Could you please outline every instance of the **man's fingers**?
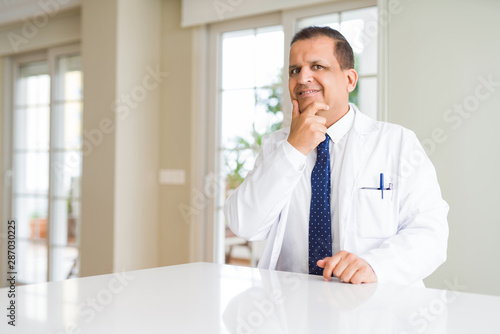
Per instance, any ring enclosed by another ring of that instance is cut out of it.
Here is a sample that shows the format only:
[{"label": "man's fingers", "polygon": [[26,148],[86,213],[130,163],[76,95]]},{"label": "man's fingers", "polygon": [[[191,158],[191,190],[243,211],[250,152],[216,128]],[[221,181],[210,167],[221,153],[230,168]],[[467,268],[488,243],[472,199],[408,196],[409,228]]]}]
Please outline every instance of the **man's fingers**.
[{"label": "man's fingers", "polygon": [[313,115],[315,115],[318,111],[323,110],[328,110],[330,106],[324,103],[316,102],[312,102],[312,103],[308,105],[302,113]]},{"label": "man's fingers", "polygon": [[367,275],[361,270],[359,270],[355,272],[350,279],[350,282],[353,284],[358,284],[371,282],[366,278]]},{"label": "man's fingers", "polygon": [[329,106],[323,103],[314,102],[307,106],[306,111],[300,112],[299,108],[299,104],[297,100],[292,100],[293,107],[292,112],[292,120],[290,129],[290,133],[288,137],[288,142],[299,151],[303,154],[307,155],[316,148],[318,144],[325,140],[325,134],[327,130],[326,125],[326,117],[316,116],[316,113],[323,108],[327,109]]},{"label": "man's fingers", "polygon": [[326,126],[322,124],[315,121],[308,124],[308,128],[311,133],[316,133],[322,141],[326,138],[325,137],[324,135],[327,133],[327,129]]},{"label": "man's fingers", "polygon": [[306,119],[302,118],[301,121],[301,125],[302,129],[307,131],[312,138],[311,145],[312,143],[314,148],[321,142],[325,140],[325,135],[327,132],[327,128],[323,122],[326,123],[326,119],[320,116],[302,115],[303,118],[305,116]]},{"label": "man's fingers", "polygon": [[[314,116],[309,116],[318,123],[322,125],[326,125],[326,123],[327,119],[325,117],[313,115]],[[325,126],[325,134],[327,128]]]},{"label": "man's fingers", "polygon": [[323,270],[323,276],[324,280],[329,281],[332,276],[334,267],[329,264],[332,262],[328,261],[327,261]]},{"label": "man's fingers", "polygon": [[338,263],[341,259],[341,257],[336,254],[337,255],[335,255],[331,257],[327,257],[324,259],[317,261],[317,265],[320,267],[324,268],[323,272],[323,276],[325,280],[329,280],[332,276],[333,271],[334,269],[338,264]]},{"label": "man's fingers", "polygon": [[297,100],[292,100],[293,109],[292,110],[292,119],[300,116],[299,105]]},{"label": "man's fingers", "polygon": [[342,279],[343,281],[347,282],[349,281],[346,281],[341,278],[345,271],[348,267],[350,264],[348,260],[347,260],[343,257],[342,256],[333,270],[333,275],[337,277]]},{"label": "man's fingers", "polygon": [[312,124],[316,123],[320,124],[325,131],[324,130],[325,134],[327,130],[326,125],[326,118],[322,116],[313,115],[307,114],[302,114],[303,123],[306,124]]},{"label": "man's fingers", "polygon": [[338,277],[343,281],[346,282],[351,282],[352,284],[352,278],[360,268],[355,264],[353,263],[349,263],[343,270],[339,275],[334,275]]},{"label": "man's fingers", "polygon": [[377,282],[377,278],[373,270],[367,262],[353,254],[346,251],[342,251],[330,257],[317,261],[317,265],[323,269],[323,276],[325,280],[329,280],[333,274],[335,276],[347,283],[351,283],[355,284]]},{"label": "man's fingers", "polygon": [[326,264],[326,260],[324,259],[320,260],[319,261],[318,259],[317,264],[320,268],[324,268]]}]

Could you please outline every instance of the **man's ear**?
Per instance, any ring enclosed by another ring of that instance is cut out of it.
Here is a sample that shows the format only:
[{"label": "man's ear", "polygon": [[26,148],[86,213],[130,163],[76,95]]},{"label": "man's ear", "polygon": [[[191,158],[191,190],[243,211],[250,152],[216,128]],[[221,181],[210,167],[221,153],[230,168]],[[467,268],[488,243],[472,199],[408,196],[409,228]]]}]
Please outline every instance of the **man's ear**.
[{"label": "man's ear", "polygon": [[347,83],[347,89],[349,93],[353,91],[355,88],[358,80],[358,76],[357,72],[353,69],[348,69],[344,71],[346,75]]}]

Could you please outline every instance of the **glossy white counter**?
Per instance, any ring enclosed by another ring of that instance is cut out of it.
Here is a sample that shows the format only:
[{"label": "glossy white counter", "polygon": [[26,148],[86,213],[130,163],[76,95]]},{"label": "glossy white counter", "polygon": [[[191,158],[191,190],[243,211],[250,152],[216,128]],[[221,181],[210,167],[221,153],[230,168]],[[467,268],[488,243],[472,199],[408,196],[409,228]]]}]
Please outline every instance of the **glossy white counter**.
[{"label": "glossy white counter", "polygon": [[79,333],[135,334],[140,333],[299,333],[399,333],[500,333],[500,297],[479,295],[441,290],[413,288],[384,284],[351,285],[334,280],[323,282],[322,277],[207,263],[189,264],[136,271],[120,274],[98,276],[29,286],[17,287],[16,328],[7,325],[8,289],[0,289],[0,333],[42,333],[46,334]]}]

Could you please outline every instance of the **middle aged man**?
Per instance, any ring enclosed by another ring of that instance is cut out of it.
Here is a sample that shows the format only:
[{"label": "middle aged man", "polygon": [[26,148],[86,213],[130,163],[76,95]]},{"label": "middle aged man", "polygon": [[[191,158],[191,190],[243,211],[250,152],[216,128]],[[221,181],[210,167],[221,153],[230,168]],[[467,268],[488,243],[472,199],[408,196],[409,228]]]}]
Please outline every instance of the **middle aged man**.
[{"label": "middle aged man", "polygon": [[448,229],[447,220],[448,206],[442,198],[435,171],[414,133],[398,125],[375,121],[362,114],[354,105],[348,103],[349,93],[354,90],[357,80],[352,49],[344,37],[338,31],[325,27],[308,27],[298,32],[293,38],[290,51],[289,90],[293,105],[291,126],[277,131],[265,137],[253,170],[238,189],[228,198],[225,209],[228,224],[235,234],[252,241],[268,239],[258,267],[321,275],[327,280],[334,275],[347,283],[387,282],[423,286],[422,280],[446,260]]}]

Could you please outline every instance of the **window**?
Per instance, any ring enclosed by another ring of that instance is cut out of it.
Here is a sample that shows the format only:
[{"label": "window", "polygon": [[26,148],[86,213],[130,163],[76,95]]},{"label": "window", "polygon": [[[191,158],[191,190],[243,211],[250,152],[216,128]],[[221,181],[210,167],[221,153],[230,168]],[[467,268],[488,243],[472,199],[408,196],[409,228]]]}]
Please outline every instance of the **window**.
[{"label": "window", "polygon": [[18,265],[18,282],[26,284],[66,279],[68,277],[78,275],[78,257],[80,210],[80,197],[82,126],[82,82],[81,59],[75,46],[50,50],[46,53],[34,56],[20,57],[13,60],[13,77],[12,130],[12,165],[11,210],[10,215],[16,222],[17,229]]},{"label": "window", "polygon": [[[261,140],[264,135],[280,128],[283,118],[281,107],[284,34],[281,25],[270,26],[222,33],[222,82],[220,94],[221,104],[221,141],[219,166],[223,166],[223,170],[226,183],[226,192],[223,200],[242,183],[247,174],[253,167],[256,158],[259,152]],[[227,263],[241,263],[242,259],[249,259],[249,264],[255,265],[259,255],[259,243],[249,243],[242,239],[235,236],[227,227],[223,212],[223,203],[219,203],[219,224],[225,225],[225,258]]]}]

